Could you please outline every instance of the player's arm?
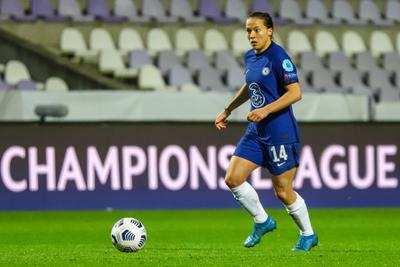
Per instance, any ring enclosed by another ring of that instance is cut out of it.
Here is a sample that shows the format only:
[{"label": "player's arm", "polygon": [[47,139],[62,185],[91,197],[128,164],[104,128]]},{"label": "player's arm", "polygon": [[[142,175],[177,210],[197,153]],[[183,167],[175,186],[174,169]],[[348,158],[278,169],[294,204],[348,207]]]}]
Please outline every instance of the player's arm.
[{"label": "player's arm", "polygon": [[266,117],[270,114],[279,111],[300,100],[302,97],[300,84],[297,81],[296,83],[292,83],[285,86],[286,91],[280,98],[273,102],[261,108],[254,110],[248,114],[248,120],[258,122]]},{"label": "player's arm", "polygon": [[215,121],[215,125],[217,129],[222,130],[220,129],[225,129],[227,126],[227,119],[233,110],[235,109],[244,103],[249,99],[249,96],[246,83],[240,89],[236,95],[226,108],[216,117]]}]

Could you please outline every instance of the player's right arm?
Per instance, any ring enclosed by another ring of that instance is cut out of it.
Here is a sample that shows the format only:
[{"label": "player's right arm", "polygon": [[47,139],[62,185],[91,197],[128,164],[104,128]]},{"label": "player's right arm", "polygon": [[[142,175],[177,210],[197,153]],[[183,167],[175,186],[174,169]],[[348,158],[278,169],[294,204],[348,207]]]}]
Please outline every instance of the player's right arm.
[{"label": "player's right arm", "polygon": [[215,125],[218,130],[224,129],[226,128],[228,123],[227,119],[233,110],[235,109],[244,103],[249,99],[249,96],[246,83],[240,89],[234,98],[226,108],[216,117],[215,121]]}]

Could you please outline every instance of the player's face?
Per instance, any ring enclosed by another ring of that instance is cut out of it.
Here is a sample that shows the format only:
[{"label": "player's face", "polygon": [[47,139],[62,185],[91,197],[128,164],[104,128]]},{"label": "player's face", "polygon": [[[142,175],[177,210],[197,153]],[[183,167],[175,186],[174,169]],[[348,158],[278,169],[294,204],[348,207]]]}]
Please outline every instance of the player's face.
[{"label": "player's face", "polygon": [[267,49],[271,42],[271,38],[273,30],[272,28],[267,28],[264,23],[264,19],[254,18],[248,18],[246,22],[246,26],[247,36],[250,43],[254,50],[258,53],[262,52],[266,49]]}]

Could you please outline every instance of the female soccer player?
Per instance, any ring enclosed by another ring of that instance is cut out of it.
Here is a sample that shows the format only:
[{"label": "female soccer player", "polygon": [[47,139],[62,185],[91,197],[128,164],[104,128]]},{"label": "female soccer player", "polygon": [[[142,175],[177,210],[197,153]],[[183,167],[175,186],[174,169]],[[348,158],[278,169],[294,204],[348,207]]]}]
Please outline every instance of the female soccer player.
[{"label": "female soccer player", "polygon": [[226,128],[228,124],[227,119],[233,110],[250,99],[251,105],[250,111],[247,116],[249,123],[246,131],[239,142],[232,157],[226,174],[225,181],[236,199],[241,205],[254,219],[254,229],[244,242],[244,247],[251,247],[259,243],[263,235],[276,229],[276,221],[266,213],[260,202],[256,191],[246,180],[253,170],[260,166],[265,167],[270,171],[276,196],[281,200],[287,211],[301,231],[298,242],[292,250],[307,251],[318,244],[318,239],[311,225],[307,208],[304,199],[291,187],[299,162],[300,142],[299,129],[292,110],[291,105],[301,99],[301,91],[295,67],[284,49],[272,41],[273,31],[273,22],[269,13],[253,12],[248,17],[246,23],[247,36],[252,48],[245,53],[246,81],[230,104],[215,118],[215,126],[220,130]]}]

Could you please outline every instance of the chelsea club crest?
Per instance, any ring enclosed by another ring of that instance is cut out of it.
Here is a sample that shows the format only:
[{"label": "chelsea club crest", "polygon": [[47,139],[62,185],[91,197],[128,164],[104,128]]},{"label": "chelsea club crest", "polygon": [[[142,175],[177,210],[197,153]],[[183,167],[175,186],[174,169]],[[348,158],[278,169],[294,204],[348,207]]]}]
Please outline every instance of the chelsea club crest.
[{"label": "chelsea club crest", "polygon": [[270,73],[270,69],[268,67],[264,67],[262,70],[262,74],[265,76],[266,76]]}]

